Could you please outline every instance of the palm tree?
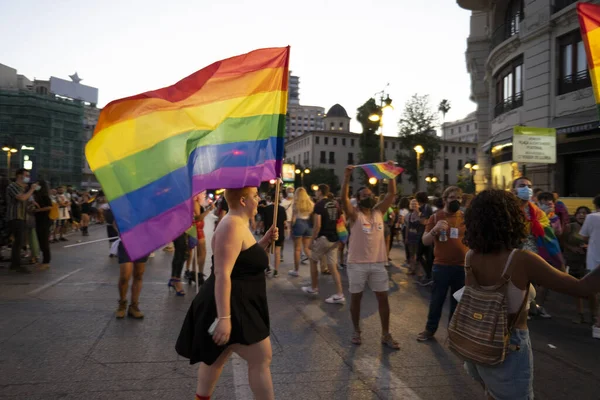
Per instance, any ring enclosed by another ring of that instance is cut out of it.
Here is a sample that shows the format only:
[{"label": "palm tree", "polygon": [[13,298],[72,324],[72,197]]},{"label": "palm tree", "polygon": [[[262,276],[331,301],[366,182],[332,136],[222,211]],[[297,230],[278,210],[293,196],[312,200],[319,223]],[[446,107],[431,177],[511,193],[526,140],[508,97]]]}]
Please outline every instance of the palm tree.
[{"label": "palm tree", "polygon": [[446,99],[443,99],[440,103],[438,107],[438,111],[442,113],[443,117],[443,121],[445,119],[445,115],[448,113],[451,108],[450,102]]}]

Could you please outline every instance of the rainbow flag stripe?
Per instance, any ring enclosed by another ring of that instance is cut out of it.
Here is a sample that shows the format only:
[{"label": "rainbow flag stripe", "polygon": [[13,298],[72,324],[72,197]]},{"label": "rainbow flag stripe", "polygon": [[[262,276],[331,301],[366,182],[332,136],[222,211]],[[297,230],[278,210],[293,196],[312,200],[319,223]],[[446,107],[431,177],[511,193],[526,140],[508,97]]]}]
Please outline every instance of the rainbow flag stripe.
[{"label": "rainbow flag stripe", "polygon": [[581,34],[586,51],[589,71],[592,83],[595,99],[599,113],[600,111],[600,89],[599,85],[600,81],[600,6],[595,4],[579,2],[577,5],[577,9],[580,26]]},{"label": "rainbow flag stripe", "polygon": [[171,241],[192,225],[193,211],[192,197],[206,189],[253,187],[280,175],[282,165],[289,66],[289,47],[263,49],[217,62],[168,87],[111,102],[102,111],[92,139],[86,146],[86,156],[110,203],[126,249],[132,259],[136,259]]},{"label": "rainbow flag stripe", "polygon": [[386,162],[384,163],[376,163],[359,165],[365,172],[369,178],[375,178],[379,180],[384,179],[392,179],[403,172],[404,170],[403,168],[390,164]]}]

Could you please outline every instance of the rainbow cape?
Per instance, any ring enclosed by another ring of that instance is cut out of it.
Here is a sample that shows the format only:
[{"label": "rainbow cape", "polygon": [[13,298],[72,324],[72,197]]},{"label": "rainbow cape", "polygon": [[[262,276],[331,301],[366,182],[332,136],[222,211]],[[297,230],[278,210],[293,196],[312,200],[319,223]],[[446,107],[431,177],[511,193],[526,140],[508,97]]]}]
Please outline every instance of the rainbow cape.
[{"label": "rainbow cape", "polygon": [[561,252],[560,245],[549,220],[546,213],[529,201],[529,204],[530,221],[527,222],[526,227],[528,231],[534,236],[538,251],[539,256],[555,267],[560,269],[564,264],[564,259]]},{"label": "rainbow cape", "polygon": [[600,113],[600,92],[599,88],[600,78],[600,6],[595,4],[579,2],[577,5],[577,9],[580,26],[581,34],[587,56],[587,61],[597,107]]},{"label": "rainbow cape", "polygon": [[357,165],[357,167],[361,167],[368,176],[370,178],[375,178],[379,180],[384,179],[392,179],[403,172],[405,170],[402,168],[385,162],[376,163]]},{"label": "rainbow cape", "polygon": [[125,247],[130,257],[136,259],[173,240],[193,224],[193,196],[207,189],[236,188],[259,186],[261,182],[277,178],[280,174],[282,165],[289,67],[289,47],[263,49],[217,62],[187,77],[171,86],[111,102],[102,110],[92,138],[85,149],[87,159],[110,203]]}]

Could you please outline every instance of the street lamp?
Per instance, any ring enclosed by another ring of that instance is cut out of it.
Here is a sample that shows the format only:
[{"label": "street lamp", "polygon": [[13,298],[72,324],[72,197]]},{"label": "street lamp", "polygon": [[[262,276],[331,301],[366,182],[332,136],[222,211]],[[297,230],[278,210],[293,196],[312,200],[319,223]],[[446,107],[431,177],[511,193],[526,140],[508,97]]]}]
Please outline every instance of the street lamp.
[{"label": "street lamp", "polygon": [[370,178],[369,178],[368,182],[369,184],[374,186],[375,185],[376,185],[378,180],[376,179],[378,178],[372,177]]},{"label": "street lamp", "polygon": [[17,151],[19,150],[11,146],[6,146],[6,145],[2,147],[2,150],[6,152],[7,154],[7,177],[10,178],[10,172],[11,158],[12,154],[19,152]]},{"label": "street lamp", "polygon": [[[375,96],[380,95],[380,113],[374,113],[369,115],[368,119],[372,122],[379,122],[380,142],[380,161],[385,162],[384,142],[383,125],[383,118],[386,113],[393,110],[392,101],[388,94],[386,94],[385,89],[380,92],[376,93]],[[386,96],[384,100],[384,93]]]},{"label": "street lamp", "polygon": [[474,180],[473,171],[477,171],[479,168],[478,164],[476,164],[468,163],[464,165],[464,168],[469,170],[470,178],[473,185],[474,185]]},{"label": "street lamp", "polygon": [[295,174],[300,174],[301,178],[301,186],[304,187],[304,176],[305,174],[309,174],[311,172],[309,168],[304,168],[306,169],[302,170],[298,168],[298,169],[295,170]]},{"label": "street lamp", "polygon": [[416,190],[418,193],[419,189],[419,179],[420,159],[422,153],[423,155],[424,151],[424,150],[423,146],[417,144],[414,148],[415,153],[416,151],[417,161],[416,180]]},{"label": "street lamp", "polygon": [[318,188],[318,185],[314,184],[313,184],[311,188],[314,192],[317,192]]}]

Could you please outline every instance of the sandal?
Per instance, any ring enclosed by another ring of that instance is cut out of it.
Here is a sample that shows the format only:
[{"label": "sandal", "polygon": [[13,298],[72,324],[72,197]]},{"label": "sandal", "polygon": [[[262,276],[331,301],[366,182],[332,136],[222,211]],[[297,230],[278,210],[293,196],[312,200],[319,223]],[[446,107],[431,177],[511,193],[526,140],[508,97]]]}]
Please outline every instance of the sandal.
[{"label": "sandal", "polygon": [[355,331],[353,335],[351,340],[352,344],[359,345],[361,345],[362,344],[361,333],[360,331]]},{"label": "sandal", "polygon": [[383,336],[382,335],[381,343],[385,345],[391,349],[395,350],[399,350],[400,346],[398,342],[394,340],[390,333],[387,334]]}]

